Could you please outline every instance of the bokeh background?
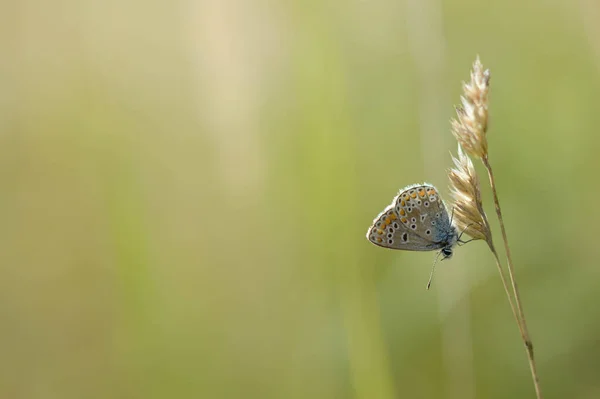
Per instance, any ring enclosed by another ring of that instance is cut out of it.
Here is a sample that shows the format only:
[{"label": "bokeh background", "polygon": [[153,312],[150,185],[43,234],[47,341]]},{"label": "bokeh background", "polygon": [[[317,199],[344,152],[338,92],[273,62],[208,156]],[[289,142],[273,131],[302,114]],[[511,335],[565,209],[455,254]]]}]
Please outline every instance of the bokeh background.
[{"label": "bokeh background", "polygon": [[[491,256],[483,242],[470,243],[438,267],[432,290],[424,290],[434,253],[393,252],[372,245],[363,237],[373,218],[404,185],[428,180],[447,194],[446,172],[456,145],[448,124],[476,54],[492,74],[489,144],[526,313],[535,348],[545,398],[600,398],[600,302],[597,234],[600,157],[600,5],[597,1],[355,0],[273,2],[264,0],[138,1],[0,1],[0,398],[532,398],[534,394],[524,350]],[[484,202],[490,217],[494,216],[489,187],[482,174]]]}]

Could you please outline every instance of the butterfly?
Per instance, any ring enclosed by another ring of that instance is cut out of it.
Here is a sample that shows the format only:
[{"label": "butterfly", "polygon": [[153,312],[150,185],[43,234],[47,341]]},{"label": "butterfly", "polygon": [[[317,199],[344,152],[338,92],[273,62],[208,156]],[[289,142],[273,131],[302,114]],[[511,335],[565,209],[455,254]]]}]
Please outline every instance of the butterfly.
[{"label": "butterfly", "polygon": [[[374,244],[385,248],[412,251],[425,251],[440,250],[438,256],[443,255],[442,260],[449,258],[453,255],[453,248],[458,243],[460,238],[444,203],[440,197],[436,188],[432,185],[424,183],[409,186],[401,190],[393,200],[374,220],[366,235],[367,239]],[[426,288],[430,288],[435,262]]]}]

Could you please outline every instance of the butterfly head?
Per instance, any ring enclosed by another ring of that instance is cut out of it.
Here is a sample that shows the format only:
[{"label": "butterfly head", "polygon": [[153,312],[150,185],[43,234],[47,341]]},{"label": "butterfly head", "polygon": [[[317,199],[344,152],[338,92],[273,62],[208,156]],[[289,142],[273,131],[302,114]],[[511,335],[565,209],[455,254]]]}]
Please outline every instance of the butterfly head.
[{"label": "butterfly head", "polygon": [[441,239],[442,244],[443,242],[443,247],[441,248],[442,260],[451,258],[453,254],[453,247],[457,244],[458,240],[458,235],[455,226],[451,224],[447,230],[447,235]]},{"label": "butterfly head", "polygon": [[443,248],[442,247],[441,253],[442,251],[443,259],[447,259],[451,258],[453,254],[453,250],[451,246],[447,246]]}]

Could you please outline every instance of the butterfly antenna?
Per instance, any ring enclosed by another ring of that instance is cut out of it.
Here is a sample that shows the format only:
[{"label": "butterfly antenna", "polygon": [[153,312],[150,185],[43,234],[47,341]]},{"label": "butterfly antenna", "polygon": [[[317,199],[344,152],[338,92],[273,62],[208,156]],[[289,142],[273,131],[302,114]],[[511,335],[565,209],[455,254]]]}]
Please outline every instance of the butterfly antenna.
[{"label": "butterfly antenna", "polygon": [[426,289],[429,290],[432,282],[434,271],[436,265],[442,252],[440,250],[437,255],[432,266],[432,267]]}]

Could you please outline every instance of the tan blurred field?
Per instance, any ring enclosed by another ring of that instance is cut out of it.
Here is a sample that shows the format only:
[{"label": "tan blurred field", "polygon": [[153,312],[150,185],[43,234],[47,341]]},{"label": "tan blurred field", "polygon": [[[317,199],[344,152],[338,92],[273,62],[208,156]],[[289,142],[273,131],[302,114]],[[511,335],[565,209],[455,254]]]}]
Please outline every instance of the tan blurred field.
[{"label": "tan blurred field", "polygon": [[[410,0],[301,1],[215,0],[156,2],[0,0],[0,399],[133,398],[534,398],[526,356],[492,258],[484,243],[478,241],[457,249],[454,258],[439,265],[432,291],[424,290],[434,253],[391,252],[372,245],[363,237],[374,216],[406,185],[427,180],[447,194],[446,172],[457,146],[448,125],[476,54],[492,72],[489,145],[545,398],[600,398],[599,224],[600,166],[600,3],[592,0],[505,2]],[[489,187],[478,163],[487,215],[494,216]]]}]

